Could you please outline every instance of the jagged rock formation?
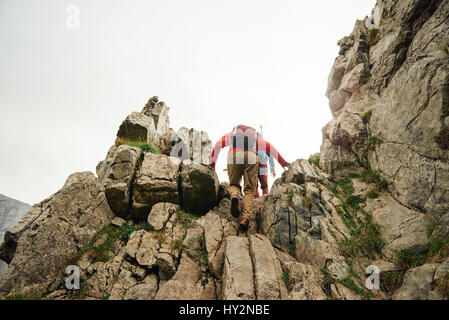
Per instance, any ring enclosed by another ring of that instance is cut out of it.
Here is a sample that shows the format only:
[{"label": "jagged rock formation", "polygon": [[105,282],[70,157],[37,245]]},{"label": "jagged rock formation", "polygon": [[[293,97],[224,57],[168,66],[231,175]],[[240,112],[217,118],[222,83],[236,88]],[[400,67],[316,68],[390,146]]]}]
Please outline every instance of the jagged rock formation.
[{"label": "jagged rock formation", "polygon": [[[5,196],[0,194],[0,243],[2,243],[4,235],[7,229],[13,226],[19,222],[23,215],[27,213],[31,207],[30,205],[24,203]],[[5,262],[0,260],[0,275],[6,270],[7,266]]]},{"label": "jagged rock formation", "polygon": [[358,21],[351,35],[339,40],[340,51],[330,74],[327,94],[334,118],[323,130],[320,165],[327,172],[335,176],[342,176],[351,171],[370,168],[379,172],[387,181],[393,197],[404,205],[428,212],[436,211],[449,201],[447,190],[448,164],[448,150],[440,148],[434,139],[446,128],[449,102],[449,78],[447,45],[449,41],[449,5],[447,1],[433,0],[393,1],[378,1],[376,7],[378,26],[368,29],[363,21]]},{"label": "jagged rock formation", "polygon": [[56,194],[36,205],[23,217],[17,225],[9,229],[5,234],[5,240],[0,249],[0,258],[10,264],[9,268],[0,280],[0,292],[20,291],[26,294],[34,294],[53,291],[59,286],[69,258],[74,251],[87,244],[97,231],[110,222],[114,216],[108,205],[95,176],[88,171],[71,175],[62,188]]},{"label": "jagged rock formation", "polygon": [[[269,195],[256,199],[248,232],[239,229],[238,219],[231,216],[228,184],[219,182],[216,173],[208,166],[212,145],[207,133],[183,127],[176,131],[169,127],[168,107],[156,97],[150,98],[142,111],[130,114],[120,126],[115,144],[97,167],[97,179],[90,173],[73,174],[58,193],[34,207],[17,226],[6,232],[6,242],[0,248],[1,257],[11,262],[11,267],[0,282],[0,295],[19,293],[38,294],[50,299],[293,299],[300,300],[333,299],[447,299],[449,295],[449,196],[447,192],[449,83],[449,2],[439,0],[379,0],[371,17],[357,22],[351,35],[339,40],[340,50],[330,74],[327,94],[333,118],[323,129],[321,152],[308,160],[299,159],[275,182]],[[64,267],[74,264],[80,268],[81,289],[76,291],[65,288]],[[380,287],[369,287],[365,281],[373,271],[380,276]]]}]

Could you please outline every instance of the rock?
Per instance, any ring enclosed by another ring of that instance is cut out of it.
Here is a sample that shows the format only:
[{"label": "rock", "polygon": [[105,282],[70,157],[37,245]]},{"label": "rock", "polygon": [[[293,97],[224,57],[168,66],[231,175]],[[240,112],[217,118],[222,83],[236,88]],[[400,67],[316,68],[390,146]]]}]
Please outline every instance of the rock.
[{"label": "rock", "polygon": [[323,172],[318,168],[314,166],[306,160],[302,159],[298,159],[291,164],[290,168],[286,171],[284,181],[286,183],[294,183],[300,185],[306,182],[323,182],[328,180],[329,176],[324,172]]},{"label": "rock", "polygon": [[156,300],[216,300],[215,285],[214,279],[210,277],[203,279],[199,265],[186,255],[183,255],[177,271],[173,278],[162,285],[156,296]]},{"label": "rock", "polygon": [[394,294],[393,299],[398,300],[427,300],[430,292],[432,289],[432,284],[433,276],[437,267],[437,264],[426,264],[416,268],[411,269],[406,273],[402,287]]},{"label": "rock", "polygon": [[127,295],[131,300],[150,300],[154,299],[158,290],[158,280],[156,275],[152,274],[150,274],[145,278],[144,283],[136,285],[132,287],[128,290]]},{"label": "rock", "polygon": [[448,203],[447,183],[449,176],[449,151],[439,146],[434,139],[447,124],[448,78],[447,52],[441,46],[449,41],[445,20],[449,10],[449,5],[446,1],[402,0],[394,3],[390,1],[377,2],[372,18],[365,22],[371,29],[367,30],[362,21],[357,21],[352,34],[339,41],[340,51],[329,76],[327,95],[333,116],[332,120],[323,130],[323,141],[320,151],[320,167],[336,178],[368,168],[379,172],[387,181],[393,197],[405,206],[420,211],[435,213]]},{"label": "rock", "polygon": [[4,234],[7,230],[9,228],[17,224],[20,220],[31,208],[31,206],[25,203],[13,199],[0,194],[0,245],[3,241]]},{"label": "rock", "polygon": [[424,214],[411,210],[401,205],[390,196],[385,194],[375,199],[367,199],[365,210],[371,213],[375,222],[379,224],[381,228],[382,236],[386,243],[381,252],[388,257],[392,257],[397,252],[402,249],[406,249],[416,251],[420,251],[424,249],[428,242],[425,218]]},{"label": "rock", "polygon": [[449,213],[445,213],[438,222],[438,224],[436,225],[434,230],[432,234],[432,238],[435,239],[441,238],[445,238],[449,236]]},{"label": "rock", "polygon": [[330,289],[332,295],[335,299],[344,300],[361,300],[361,297],[343,285],[339,283],[334,283],[336,284],[331,284]]},{"label": "rock", "polygon": [[287,287],[289,291],[288,295],[288,299],[293,300],[324,300],[328,298],[322,289],[323,275],[319,268],[311,265],[300,263],[290,255],[282,251],[276,250],[276,253],[282,266],[283,271],[283,275],[282,277],[286,283]]},{"label": "rock", "polygon": [[140,148],[132,147],[126,145],[122,145],[116,148],[112,156],[112,161],[108,175],[105,181],[105,192],[108,203],[112,211],[118,216],[123,218],[127,218],[130,212],[131,192],[132,185],[139,159],[141,155],[142,151]]},{"label": "rock", "polygon": [[301,232],[296,236],[295,243],[296,243],[294,255],[297,260],[302,263],[306,263],[320,268],[327,269],[333,277],[340,280],[346,277],[348,266],[344,258],[338,252],[337,248],[335,248],[326,241],[314,239],[305,233]]},{"label": "rock", "polygon": [[262,235],[258,234],[249,236],[250,248],[250,253],[254,267],[254,280],[256,296],[258,300],[272,300],[285,299],[287,296],[287,290],[284,283],[281,279],[282,275],[282,271],[281,266],[274,249],[268,239]]},{"label": "rock", "polygon": [[208,136],[208,134],[202,131],[201,132],[194,129],[189,129],[185,127],[181,127],[177,132],[176,136],[172,136],[174,139],[173,143],[174,147],[172,149],[171,156],[177,157],[183,161],[186,160],[190,160],[197,164],[209,165],[210,161],[210,157],[212,152],[212,145],[211,141]]},{"label": "rock", "polygon": [[229,236],[227,239],[225,257],[223,280],[223,300],[252,300],[256,299],[254,283],[253,267],[249,251],[249,242],[247,238],[242,238],[235,236]]},{"label": "rock", "polygon": [[127,222],[124,219],[117,217],[115,218],[111,221],[111,224],[115,226],[120,227]]},{"label": "rock", "polygon": [[68,260],[71,255],[89,242],[93,235],[112,220],[114,215],[109,208],[104,194],[94,175],[89,172],[82,172],[71,175],[61,189],[51,197],[34,206],[23,218],[19,224],[9,229],[5,235],[5,241],[0,248],[1,258],[10,263],[10,267],[0,280],[0,295],[15,292],[30,295],[44,294],[55,290],[63,280],[65,270]]},{"label": "rock", "polygon": [[198,214],[204,214],[217,205],[219,184],[218,177],[215,171],[210,167],[195,163],[189,160],[187,160],[182,163],[180,175],[182,194],[182,206],[186,211]]},{"label": "rock", "polygon": [[178,183],[180,160],[160,154],[146,153],[142,164],[136,175],[134,186],[133,199],[133,215],[135,219],[145,219],[148,215],[153,205],[159,202],[167,202],[179,205]]},{"label": "rock", "polygon": [[309,184],[307,188],[291,183],[281,184],[272,188],[269,196],[264,203],[264,207],[261,213],[257,218],[259,222],[259,229],[263,234],[267,234],[274,246],[287,250],[294,240],[299,231],[309,231],[316,237],[321,237],[317,222],[320,216],[324,218],[326,214],[321,207],[317,205],[312,205],[320,203],[319,194],[317,199],[313,200],[308,194],[314,189],[313,184]]},{"label": "rock", "polygon": [[109,176],[112,169],[112,165],[114,160],[114,155],[117,148],[117,146],[113,144],[108,151],[106,158],[98,163],[96,167],[96,171],[98,179],[99,184],[103,186],[104,186],[106,180],[108,176]]},{"label": "rock", "polygon": [[156,143],[156,145],[160,146],[160,142],[159,140],[169,129],[170,125],[168,113],[170,108],[166,106],[165,102],[159,101],[157,96],[153,96],[155,97],[150,98],[147,103],[142,110],[142,114],[149,116],[153,119],[155,129],[156,133],[155,137],[159,139],[153,139]]},{"label": "rock", "polygon": [[156,130],[155,125],[153,118],[142,113],[137,112],[133,112],[125,119],[118,130],[117,137],[129,141],[137,141],[152,142],[159,141],[159,137]]},{"label": "rock", "polygon": [[218,198],[218,202],[221,202],[222,199],[226,198],[230,199],[229,188],[229,183],[227,182],[221,182],[219,186]]},{"label": "rock", "polygon": [[159,230],[163,229],[165,225],[172,215],[176,213],[179,209],[180,206],[169,203],[158,203],[153,206],[151,211],[148,217],[148,223],[150,227],[154,230]]},{"label": "rock", "polygon": [[224,247],[223,243],[224,241],[224,232],[223,223],[221,219],[218,215],[213,212],[209,212],[204,218],[204,235],[206,243],[206,248],[208,255],[208,261],[212,271],[216,277],[220,277],[220,267],[224,260],[224,250],[220,250],[221,247]]}]

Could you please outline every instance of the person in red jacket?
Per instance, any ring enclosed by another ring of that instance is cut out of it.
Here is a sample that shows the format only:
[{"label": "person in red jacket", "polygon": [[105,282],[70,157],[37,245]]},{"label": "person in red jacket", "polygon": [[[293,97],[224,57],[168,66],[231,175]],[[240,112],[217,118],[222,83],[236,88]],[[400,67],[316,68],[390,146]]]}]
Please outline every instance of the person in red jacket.
[{"label": "person in red jacket", "polygon": [[[240,225],[244,230],[248,230],[249,221],[252,211],[252,207],[257,187],[258,171],[258,161],[257,152],[263,152],[277,160],[284,169],[288,168],[290,165],[279,153],[276,148],[259,136],[254,128],[243,125],[238,125],[230,132],[225,135],[216,143],[211,155],[210,166],[215,169],[218,156],[222,148],[230,146],[227,162],[227,169],[230,185],[229,191],[231,200],[231,212],[234,217],[238,217],[241,212],[241,218]],[[243,194],[244,192],[243,205],[240,205],[241,189],[241,182],[242,176],[244,181]]]}]

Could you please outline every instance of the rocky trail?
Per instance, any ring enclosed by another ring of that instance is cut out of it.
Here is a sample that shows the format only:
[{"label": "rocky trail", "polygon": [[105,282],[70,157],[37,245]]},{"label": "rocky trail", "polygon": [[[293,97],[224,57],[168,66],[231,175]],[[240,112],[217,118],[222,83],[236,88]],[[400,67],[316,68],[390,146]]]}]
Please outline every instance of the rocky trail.
[{"label": "rocky trail", "polygon": [[[0,258],[9,264],[9,269],[0,278],[0,295],[4,298],[34,297],[44,299],[258,299],[322,300],[327,299],[449,299],[449,134],[449,2],[435,0],[378,1],[372,17],[356,22],[353,32],[339,41],[340,50],[330,74],[327,94],[334,119],[323,128],[323,141],[319,154],[294,161],[291,166],[273,185],[269,195],[256,199],[248,232],[239,231],[238,220],[230,215],[230,201],[226,183],[220,183],[214,170],[208,166],[212,145],[207,133],[183,127],[176,131],[170,127],[167,105],[156,97],[150,98],[141,112],[133,112],[121,123],[115,143],[97,167],[97,174],[82,172],[71,175],[59,191],[47,199],[33,206],[17,225],[9,229],[0,248]],[[65,269],[69,264],[79,267],[81,281],[79,290],[67,290]],[[380,278],[379,287],[366,287],[366,280],[374,271]]]}]

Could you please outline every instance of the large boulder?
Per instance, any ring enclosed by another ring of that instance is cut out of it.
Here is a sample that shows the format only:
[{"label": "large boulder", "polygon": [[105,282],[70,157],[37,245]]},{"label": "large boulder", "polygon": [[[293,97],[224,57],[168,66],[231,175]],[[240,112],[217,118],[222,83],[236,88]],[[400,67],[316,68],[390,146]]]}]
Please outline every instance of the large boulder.
[{"label": "large boulder", "polygon": [[196,163],[190,160],[187,160],[182,163],[180,174],[180,179],[182,194],[182,206],[186,211],[198,214],[204,214],[217,205],[218,200],[219,182],[217,174],[211,167]]},{"label": "large boulder", "polygon": [[131,208],[130,206],[132,185],[139,159],[141,155],[142,151],[140,148],[132,147],[126,145],[122,145],[114,149],[109,172],[105,181],[105,192],[108,203],[113,212],[118,216],[124,218],[128,217]]},{"label": "large boulder", "polygon": [[89,242],[93,235],[112,220],[114,216],[107,203],[106,198],[99,185],[94,174],[86,172],[72,174],[64,185],[57,193],[33,207],[22,219],[19,224],[9,229],[5,235],[5,241],[0,248],[0,257],[10,263],[10,267],[0,280],[0,294],[20,293],[30,295],[38,295],[53,291],[63,282],[64,273],[71,255]]},{"label": "large boulder", "polygon": [[[393,295],[393,299],[398,300],[439,300],[443,299],[442,294],[437,290],[437,285],[449,271],[449,259],[440,264],[434,263],[428,263],[418,267],[408,270],[404,277],[403,286]],[[447,296],[443,298],[447,300]]]},{"label": "large boulder", "polygon": [[282,270],[280,262],[273,247],[268,239],[264,235],[259,234],[249,236],[250,246],[250,254],[252,259],[254,271],[254,276],[255,292],[258,300],[272,300],[287,299],[287,289],[282,279]]},{"label": "large boulder", "polygon": [[164,102],[159,100],[157,96],[154,96],[148,100],[142,111],[142,113],[153,118],[156,129],[160,136],[169,129],[170,125],[168,113],[170,109]]},{"label": "large boulder", "polygon": [[388,194],[383,194],[375,199],[367,199],[365,209],[372,214],[374,221],[380,225],[382,236],[386,243],[381,252],[386,256],[391,258],[396,253],[402,249],[406,249],[418,252],[424,250],[429,240],[427,236],[427,232],[425,215],[419,212],[410,209],[402,205],[395,200]]},{"label": "large boulder", "polygon": [[285,172],[284,181],[286,183],[304,184],[306,182],[321,182],[323,183],[329,181],[329,175],[310,163],[308,160],[302,159],[298,159],[291,163],[289,169]]},{"label": "large boulder", "polygon": [[245,238],[234,236],[229,236],[227,240],[225,253],[223,281],[223,300],[254,300],[256,297],[255,292],[253,267],[249,250],[249,242],[247,238]]},{"label": "large boulder", "polygon": [[153,118],[142,113],[134,112],[127,116],[127,117],[120,126],[117,135],[117,137],[124,140],[133,141],[142,141],[146,142],[153,141],[158,141],[159,137],[156,130]]},{"label": "large boulder", "polygon": [[173,156],[179,157],[182,161],[186,160],[190,160],[197,164],[209,165],[210,161],[210,157],[212,152],[212,143],[207,133],[202,131],[198,131],[194,129],[189,129],[185,127],[181,127],[176,134],[171,134],[171,143],[173,146],[171,153],[172,157]]},{"label": "large boulder", "polygon": [[179,204],[178,182],[179,174],[180,160],[176,158],[160,154],[146,153],[141,166],[136,175],[133,193],[133,217],[136,219],[145,219],[148,215],[153,205],[159,202],[167,202],[175,204]]}]

